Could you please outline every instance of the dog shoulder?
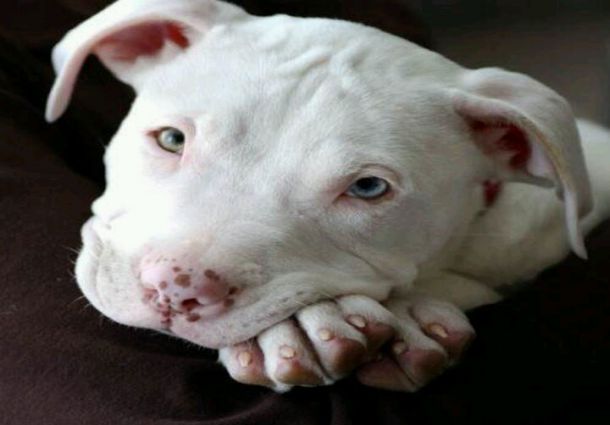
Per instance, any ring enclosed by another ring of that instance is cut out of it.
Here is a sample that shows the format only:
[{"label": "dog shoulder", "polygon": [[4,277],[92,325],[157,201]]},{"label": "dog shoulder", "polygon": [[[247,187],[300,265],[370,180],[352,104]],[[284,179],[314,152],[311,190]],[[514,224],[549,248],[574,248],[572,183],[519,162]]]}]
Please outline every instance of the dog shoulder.
[{"label": "dog shoulder", "polygon": [[589,231],[602,221],[610,216],[610,130],[592,122],[585,120],[578,120],[578,127],[582,142],[583,149],[591,183],[594,200],[594,211],[583,220],[583,225],[585,232]]},{"label": "dog shoulder", "polygon": [[508,183],[503,186],[501,194],[493,206],[484,211],[473,220],[459,253],[455,260],[453,268],[463,274],[475,277],[482,282],[494,287],[510,284],[531,278],[544,269],[567,255],[570,249],[565,227],[561,202],[555,196],[552,189],[544,189],[521,183]]}]

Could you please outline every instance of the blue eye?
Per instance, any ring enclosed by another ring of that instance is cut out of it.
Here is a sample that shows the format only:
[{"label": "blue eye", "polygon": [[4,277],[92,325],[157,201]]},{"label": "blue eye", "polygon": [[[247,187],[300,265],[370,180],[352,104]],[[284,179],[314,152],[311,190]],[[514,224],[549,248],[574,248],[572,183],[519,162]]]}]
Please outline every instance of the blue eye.
[{"label": "blue eye", "polygon": [[389,192],[390,186],[386,180],[376,177],[366,177],[358,180],[350,186],[345,195],[352,197],[367,200],[374,200],[383,196]]},{"label": "blue eye", "polygon": [[185,141],[185,136],[183,132],[175,128],[170,127],[166,127],[158,131],[155,135],[157,143],[161,148],[167,151],[174,153],[179,153],[182,151]]}]

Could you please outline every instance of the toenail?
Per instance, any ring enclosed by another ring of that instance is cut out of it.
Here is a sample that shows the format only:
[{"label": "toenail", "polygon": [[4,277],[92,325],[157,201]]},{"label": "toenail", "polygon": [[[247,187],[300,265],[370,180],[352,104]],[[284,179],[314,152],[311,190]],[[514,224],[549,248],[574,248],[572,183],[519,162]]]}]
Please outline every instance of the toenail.
[{"label": "toenail", "polygon": [[322,329],[318,331],[318,336],[320,340],[325,341],[329,341],[333,338],[333,334],[330,330],[326,329]]},{"label": "toenail", "polygon": [[437,323],[433,323],[427,326],[427,328],[428,332],[442,338],[447,338],[448,334],[445,328],[441,325]]},{"label": "toenail", "polygon": [[399,355],[403,353],[408,350],[408,345],[403,341],[398,341],[393,344],[392,349],[395,355]]},{"label": "toenail", "polygon": [[296,355],[296,351],[291,347],[285,345],[281,347],[280,348],[279,352],[281,357],[287,359],[291,359],[295,357]]},{"label": "toenail", "polygon": [[359,315],[352,315],[347,317],[347,321],[354,326],[361,329],[366,327],[366,322],[365,318]]},{"label": "toenail", "polygon": [[241,366],[245,368],[249,366],[252,362],[252,356],[250,352],[244,351],[238,354],[238,361]]}]

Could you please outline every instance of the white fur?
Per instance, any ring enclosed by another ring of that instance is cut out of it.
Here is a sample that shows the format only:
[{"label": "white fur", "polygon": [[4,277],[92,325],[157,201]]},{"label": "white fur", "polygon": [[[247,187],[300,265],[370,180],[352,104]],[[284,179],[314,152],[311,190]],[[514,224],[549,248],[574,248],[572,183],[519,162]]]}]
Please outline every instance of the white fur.
[{"label": "white fur", "polygon": [[[53,53],[59,77],[50,97],[47,118],[56,119],[65,108],[84,57],[95,51],[118,77],[134,86],[138,97],[105,153],[108,187],[92,207],[94,215],[83,229],[83,247],[77,263],[77,281],[90,302],[105,315],[123,324],[160,329],[158,315],[142,302],[137,269],[140,258],[153,249],[189,244],[210,266],[245,288],[232,308],[220,316],[194,324],[178,318],[170,330],[178,336],[208,347],[222,347],[251,338],[301,310],[322,300],[356,293],[380,301],[404,299],[419,291],[468,308],[500,299],[494,289],[527,279],[564,257],[571,247],[584,257],[578,215],[585,215],[584,232],[610,215],[610,133],[597,125],[583,122],[578,126],[590,174],[586,171],[574,119],[565,101],[550,89],[524,76],[496,69],[471,71],[407,41],[361,25],[334,20],[282,17],[257,18],[225,3],[202,0],[121,0],[72,31]],[[152,19],[174,20],[183,26],[192,45],[183,50],[169,44],[161,53],[130,64],[117,62],[98,43],[112,33]],[[532,159],[519,176],[489,159],[478,149],[466,119],[519,124],[532,142]],[[393,184],[394,196],[378,204],[338,197],[357,177],[381,176]],[[187,145],[181,157],[160,150],[147,133],[165,126],[178,127],[187,134]],[[508,180],[496,204],[486,209],[480,184],[490,177]],[[565,209],[552,189],[529,184],[554,185],[565,201]],[[278,345],[279,339],[264,337],[265,344]]]}]

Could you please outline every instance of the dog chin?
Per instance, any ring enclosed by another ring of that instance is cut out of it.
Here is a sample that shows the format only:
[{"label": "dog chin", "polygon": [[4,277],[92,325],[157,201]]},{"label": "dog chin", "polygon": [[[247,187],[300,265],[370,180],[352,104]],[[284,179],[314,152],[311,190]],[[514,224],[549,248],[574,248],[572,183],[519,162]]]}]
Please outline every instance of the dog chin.
[{"label": "dog chin", "polygon": [[271,285],[264,285],[260,287],[245,289],[230,303],[223,303],[195,308],[187,313],[176,313],[167,315],[159,330],[176,336],[207,348],[220,348],[243,342],[255,337],[268,328],[291,317],[305,306],[319,301],[322,297],[319,291],[311,289],[299,289],[291,291],[278,291]]},{"label": "dog chin", "polygon": [[[158,327],[158,321],[155,314],[146,307],[139,298],[129,294],[122,294],[117,287],[108,284],[102,276],[104,272],[104,264],[100,260],[104,254],[105,246],[99,234],[101,230],[99,220],[94,215],[82,226],[81,233],[83,245],[76,262],[76,281],[81,291],[92,306],[105,316],[116,322],[130,326],[149,328]],[[127,282],[123,282],[122,288],[128,287]],[[117,303],[118,298],[122,301]]]},{"label": "dog chin", "polygon": [[94,217],[92,217],[81,227],[81,236],[83,243],[76,262],[75,273],[77,283],[81,291],[92,306],[103,313],[104,307],[101,302],[101,298],[97,290],[96,280],[99,267],[99,256],[102,248],[101,241],[93,229],[94,221]]},{"label": "dog chin", "polygon": [[[170,326],[160,330],[207,348],[217,349],[243,342],[255,337],[268,328],[291,316],[303,307],[296,306],[290,309],[271,311],[263,306],[258,316],[254,310],[259,310],[254,305],[253,308],[232,311],[209,320],[204,319],[192,323],[186,315],[180,315],[173,319]],[[257,319],[253,321],[251,317],[253,313]]]}]

